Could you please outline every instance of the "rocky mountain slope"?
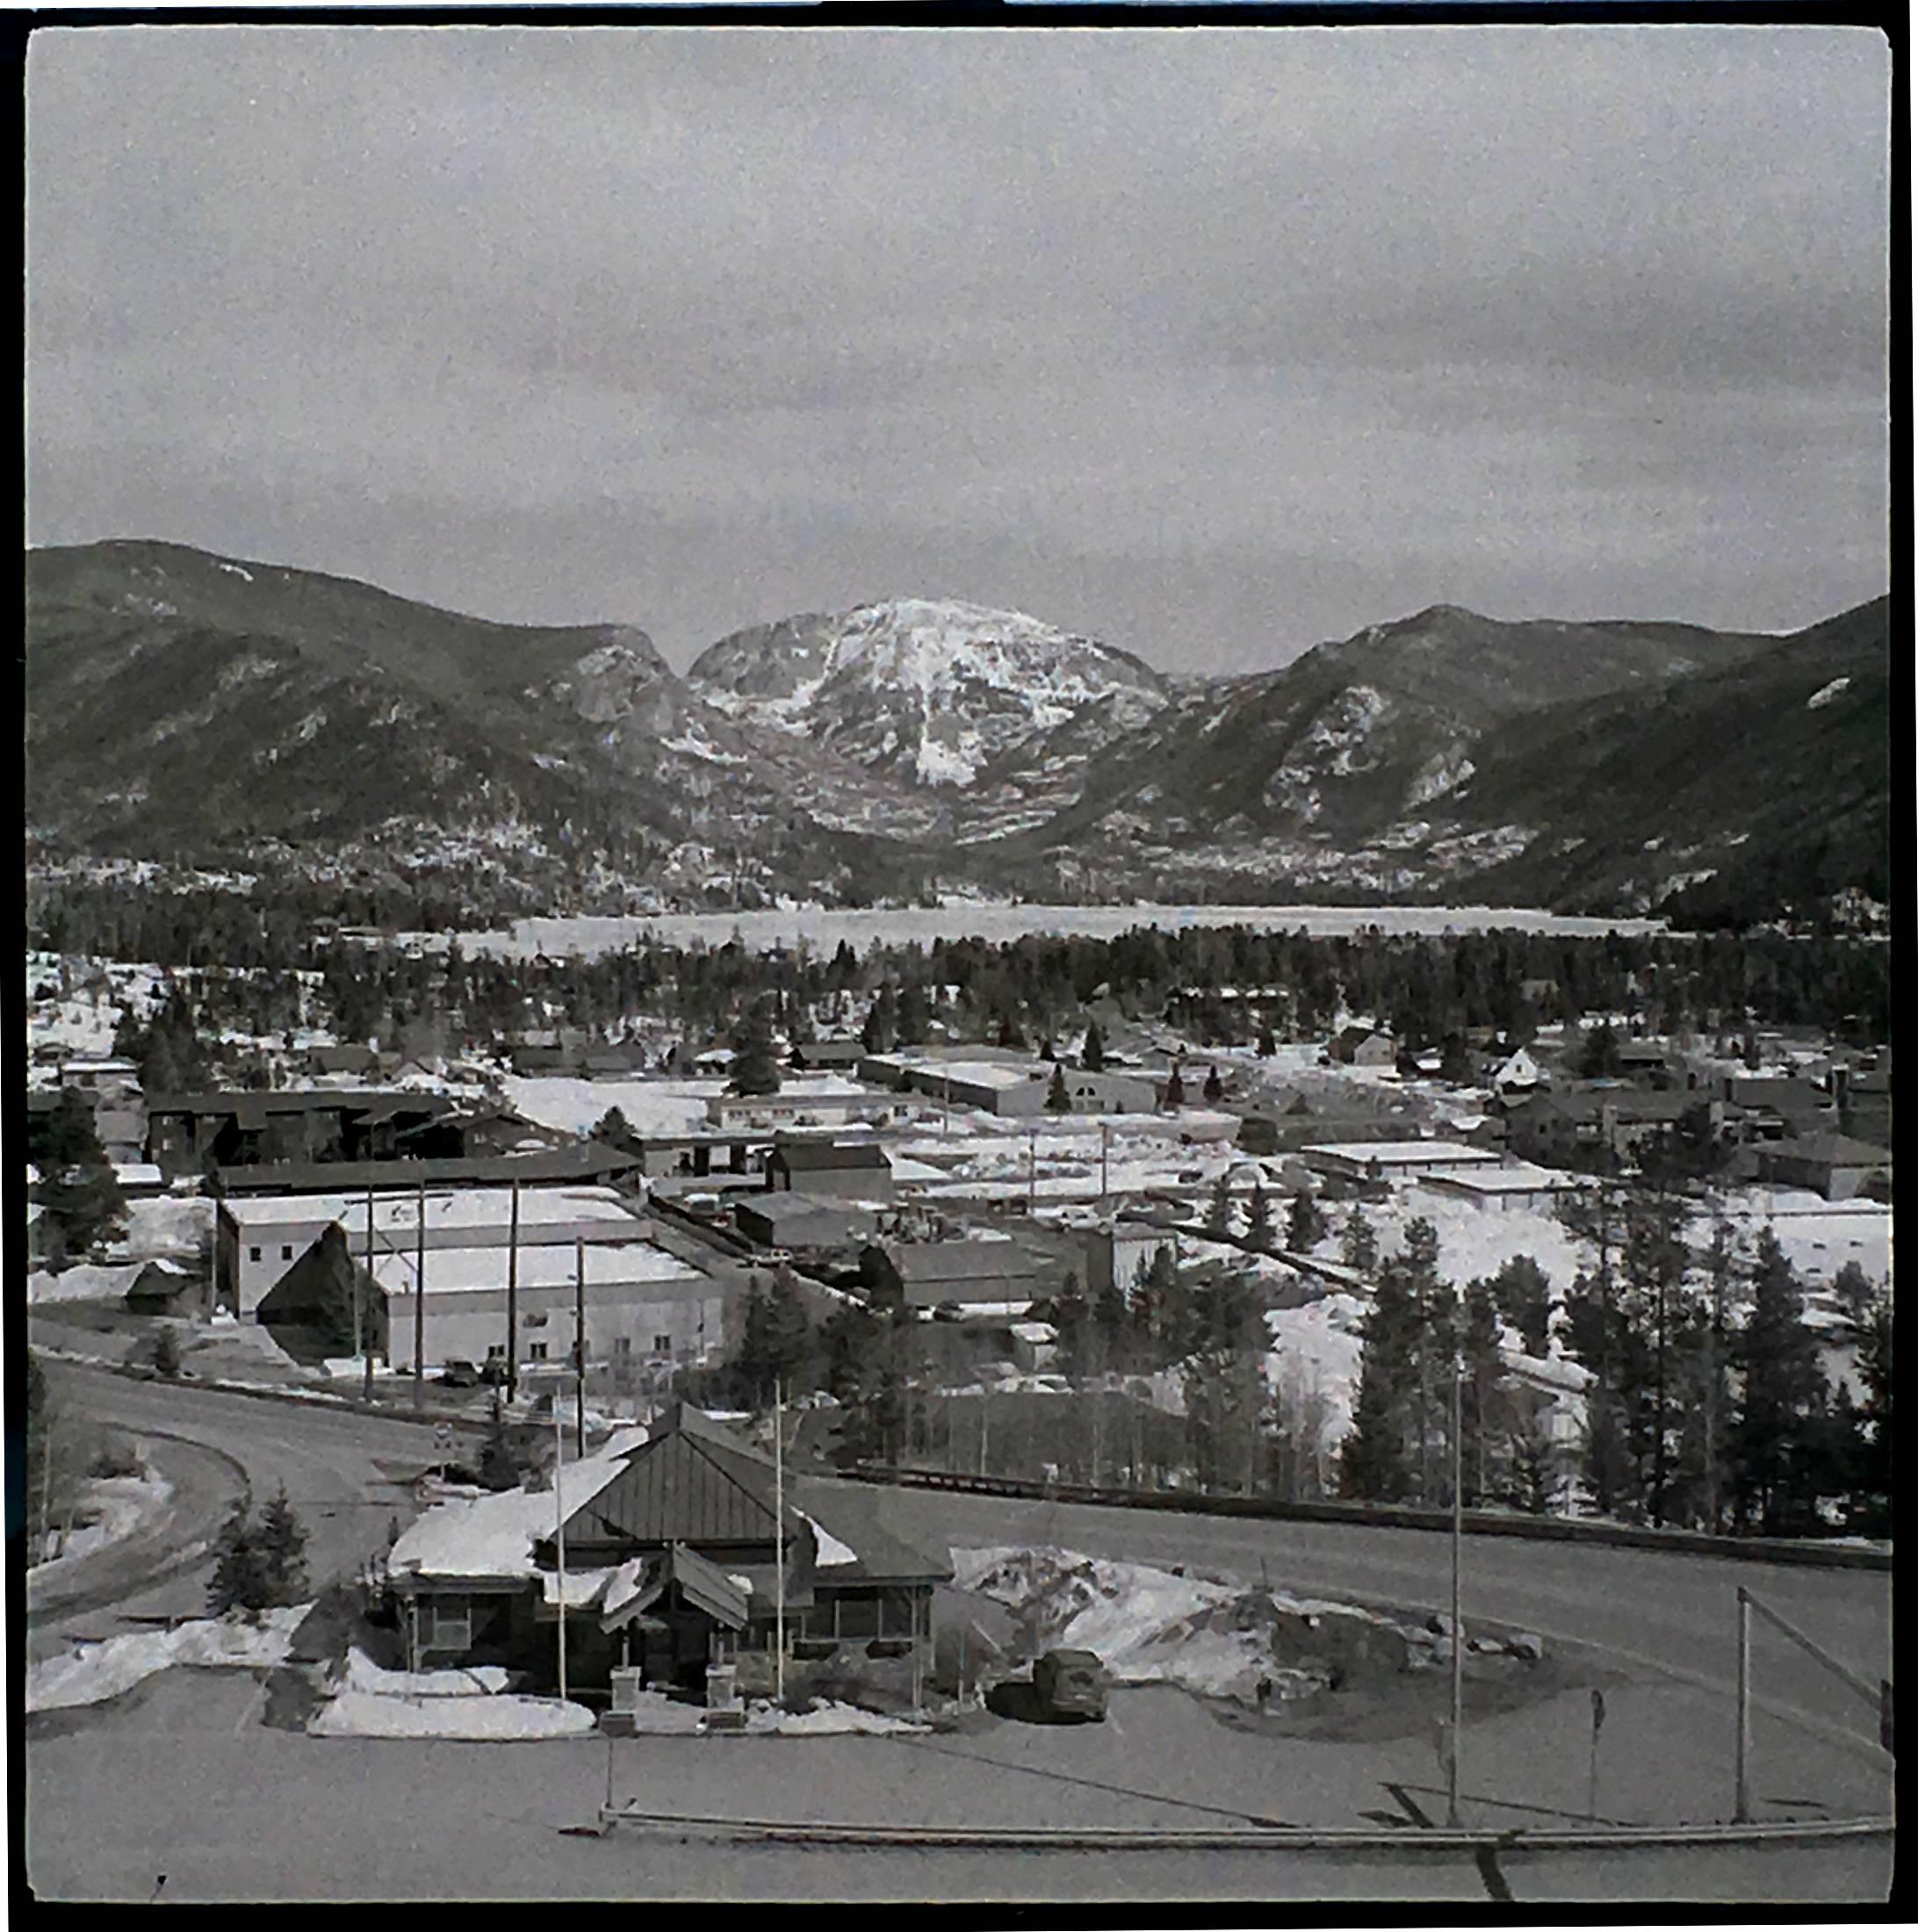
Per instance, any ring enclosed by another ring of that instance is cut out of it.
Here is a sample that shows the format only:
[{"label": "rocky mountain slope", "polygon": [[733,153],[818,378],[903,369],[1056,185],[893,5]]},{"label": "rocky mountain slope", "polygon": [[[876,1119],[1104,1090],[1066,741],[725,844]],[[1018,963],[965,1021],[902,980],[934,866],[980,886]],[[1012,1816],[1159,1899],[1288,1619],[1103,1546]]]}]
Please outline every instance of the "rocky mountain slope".
[{"label": "rocky mountain slope", "polygon": [[[1080,761],[1099,744],[1141,724],[1166,702],[1165,681],[1132,654],[1021,615],[953,602],[900,599],[831,616],[802,616],[733,634],[704,651],[688,674],[693,687],[735,719],[821,744],[879,775],[932,788],[970,789],[991,773],[1006,783],[1029,749],[1071,725],[1080,729],[1028,762],[1037,767]],[[1092,715],[1104,721],[1102,729],[1086,727]]]},{"label": "rocky mountain slope", "polygon": [[64,850],[199,861],[458,869],[461,889],[562,909],[912,894],[935,883],[1063,898],[1464,899],[1621,912],[1687,896],[1887,891],[1889,603],[1885,599],[1791,638],[1722,633],[1669,624],[1503,624],[1443,605],[1316,648],[1277,673],[1211,680],[1164,676],[1130,654],[1015,613],[906,599],[743,631],[711,646],[681,680],[633,627],[511,627],[431,609],[350,580],[148,542],[118,542],[29,553],[26,677],[29,826]]},{"label": "rocky mountain slope", "polygon": [[843,888],[847,851],[761,772],[751,743],[672,674],[643,631],[624,626],[547,628],[505,625],[445,612],[348,580],[157,543],[114,542],[29,553],[26,671],[28,825],[73,849],[220,859],[276,850],[352,867],[468,863],[544,892],[630,877],[694,892],[716,877],[794,890]]}]

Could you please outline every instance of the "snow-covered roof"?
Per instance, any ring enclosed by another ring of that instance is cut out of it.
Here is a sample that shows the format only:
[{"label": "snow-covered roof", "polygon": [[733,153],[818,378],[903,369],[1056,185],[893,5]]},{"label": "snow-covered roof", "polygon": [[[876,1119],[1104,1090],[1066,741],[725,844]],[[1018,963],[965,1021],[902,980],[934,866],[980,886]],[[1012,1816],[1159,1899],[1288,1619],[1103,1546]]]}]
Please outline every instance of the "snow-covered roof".
[{"label": "snow-covered roof", "polygon": [[146,1163],[114,1163],[112,1168],[116,1181],[122,1186],[161,1186],[165,1178],[158,1165]]},{"label": "snow-covered roof", "polygon": [[[587,1244],[583,1250],[585,1281],[590,1288],[607,1288],[638,1283],[703,1282],[710,1278],[649,1242],[623,1242],[616,1244]],[[496,1244],[480,1247],[429,1247],[424,1253],[424,1273],[428,1294],[506,1291],[513,1251],[507,1246]],[[517,1260],[517,1284],[521,1288],[568,1287],[575,1282],[579,1253],[573,1244],[562,1243],[520,1246]],[[388,1294],[407,1295],[414,1292],[419,1259],[414,1252],[385,1252],[375,1254],[373,1277]]]},{"label": "snow-covered roof", "polygon": [[447,1502],[428,1510],[404,1532],[389,1554],[388,1567],[391,1574],[508,1580],[535,1575],[534,1544],[555,1531],[560,1507],[568,1514],[594,1498],[616,1477],[645,1439],[645,1431],[634,1429],[615,1436],[597,1455],[564,1466],[559,1472],[559,1494],[520,1489],[467,1500]]},{"label": "snow-covered roof", "polygon": [[1419,1177],[1419,1184],[1450,1184],[1485,1193],[1516,1193],[1545,1191],[1571,1191],[1582,1186],[1580,1177],[1568,1171],[1547,1168],[1519,1161],[1499,1164],[1477,1164],[1461,1169],[1434,1168]]},{"label": "snow-covered roof", "polygon": [[[220,1208],[239,1229],[283,1224],[322,1226],[336,1220],[351,1234],[366,1231],[365,1195],[323,1194],[228,1198]],[[587,1222],[638,1225],[638,1218],[613,1189],[595,1186],[540,1186],[518,1190],[520,1224]],[[508,1187],[428,1188],[426,1194],[427,1226],[429,1230],[485,1227],[509,1228],[513,1219],[514,1189]],[[415,1231],[419,1226],[417,1193],[410,1190],[376,1196],[372,1206],[377,1231]]]},{"label": "snow-covered roof", "polygon": [[1498,1163],[1498,1153],[1464,1143],[1432,1140],[1401,1142],[1388,1141],[1318,1144],[1302,1149],[1303,1157],[1321,1156],[1368,1165],[1374,1162],[1384,1167],[1420,1164],[1473,1165]]}]

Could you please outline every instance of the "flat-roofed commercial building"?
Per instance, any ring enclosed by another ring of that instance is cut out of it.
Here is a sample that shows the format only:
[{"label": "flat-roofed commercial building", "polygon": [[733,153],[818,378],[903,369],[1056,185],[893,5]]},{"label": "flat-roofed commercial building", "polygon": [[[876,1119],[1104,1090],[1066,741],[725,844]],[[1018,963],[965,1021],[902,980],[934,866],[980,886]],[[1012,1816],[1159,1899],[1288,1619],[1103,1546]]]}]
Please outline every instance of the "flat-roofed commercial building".
[{"label": "flat-roofed commercial building", "polygon": [[1363,1142],[1314,1145],[1301,1150],[1300,1157],[1313,1171],[1349,1179],[1409,1180],[1436,1171],[1496,1167],[1501,1157],[1497,1151],[1465,1143],[1435,1140]]},{"label": "flat-roofed commercial building", "polygon": [[[329,1227],[340,1227],[353,1260],[363,1265],[368,1250],[368,1196],[342,1194],[253,1197],[220,1200],[216,1218],[214,1280],[216,1305],[251,1317],[268,1294]],[[598,1244],[644,1241],[647,1224],[610,1187],[529,1187],[518,1190],[517,1240],[522,1251],[588,1239]],[[508,1188],[429,1189],[425,1190],[424,1244],[429,1249],[506,1247],[515,1237],[514,1190]],[[414,1257],[422,1240],[419,1191],[372,1196],[371,1252],[398,1251]]]},{"label": "flat-roofed commercial building", "polygon": [[[725,1288],[717,1280],[644,1239],[585,1244],[552,1243],[519,1249],[514,1295],[518,1367],[573,1360],[576,1314],[581,1304],[587,1367],[634,1366],[648,1360],[695,1366],[725,1344]],[[409,1251],[376,1252],[372,1277],[384,1295],[389,1362],[397,1370],[413,1367],[416,1319],[423,1329],[422,1357],[430,1369],[455,1360],[503,1359],[508,1315],[509,1251],[498,1244],[429,1247],[422,1257]],[[419,1305],[422,1260],[424,1266],[423,1308]]]},{"label": "flat-roofed commercial building", "polygon": [[1522,1161],[1427,1170],[1418,1177],[1417,1185],[1454,1198],[1462,1198],[1483,1208],[1509,1211],[1549,1208],[1563,1195],[1580,1191],[1581,1178],[1566,1171],[1549,1169]]}]

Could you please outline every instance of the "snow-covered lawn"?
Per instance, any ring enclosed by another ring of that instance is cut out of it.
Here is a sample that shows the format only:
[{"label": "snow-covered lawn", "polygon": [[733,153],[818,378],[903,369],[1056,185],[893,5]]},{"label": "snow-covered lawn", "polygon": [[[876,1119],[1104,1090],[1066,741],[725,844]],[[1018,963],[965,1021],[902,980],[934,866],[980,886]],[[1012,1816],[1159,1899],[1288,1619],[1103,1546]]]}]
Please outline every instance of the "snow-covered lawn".
[{"label": "snow-covered lawn", "polygon": [[156,1471],[144,1470],[134,1475],[89,1479],[78,1495],[76,1509],[92,1518],[66,1539],[56,1556],[28,1570],[29,1577],[37,1583],[67,1575],[68,1566],[130,1536],[161,1513],[173,1492],[170,1483]]},{"label": "snow-covered lawn", "polygon": [[295,1633],[314,1606],[309,1604],[263,1611],[256,1625],[238,1616],[191,1621],[167,1630],[143,1631],[83,1646],[66,1654],[28,1667],[25,1707],[31,1712],[92,1705],[119,1695],[156,1672],[177,1665],[255,1667],[285,1663]]}]

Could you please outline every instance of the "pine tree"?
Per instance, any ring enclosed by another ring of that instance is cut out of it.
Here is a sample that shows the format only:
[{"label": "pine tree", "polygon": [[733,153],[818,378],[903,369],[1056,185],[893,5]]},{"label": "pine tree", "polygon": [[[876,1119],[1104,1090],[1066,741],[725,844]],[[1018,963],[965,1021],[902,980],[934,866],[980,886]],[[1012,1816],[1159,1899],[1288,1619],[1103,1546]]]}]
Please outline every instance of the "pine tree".
[{"label": "pine tree", "polygon": [[1548,1350],[1552,1302],[1550,1281],[1536,1261],[1527,1255],[1509,1258],[1488,1284],[1499,1316],[1518,1332],[1526,1354],[1535,1359],[1545,1359]]},{"label": "pine tree", "polygon": [[1256,1049],[1258,1056],[1264,1058],[1271,1058],[1276,1054],[1276,1043],[1272,1027],[1268,1024],[1263,1027],[1258,1034]]},{"label": "pine tree", "polygon": [[1302,1189],[1293,1197],[1287,1212],[1286,1245],[1288,1251],[1297,1253],[1308,1252],[1318,1244],[1328,1230],[1326,1220],[1315,1195],[1308,1189]]},{"label": "pine tree", "polygon": [[770,1027],[762,1008],[755,1008],[737,1038],[728,1091],[735,1095],[757,1096],[775,1094],[780,1091],[781,1080]]},{"label": "pine tree", "polygon": [[250,1522],[246,1501],[239,1502],[216,1538],[213,1572],[209,1581],[207,1597],[209,1614],[219,1618],[239,1609],[251,1620],[274,1602],[271,1581],[256,1529]]},{"label": "pine tree", "polygon": [[1230,1233],[1233,1214],[1233,1209],[1229,1172],[1222,1172],[1215,1182],[1205,1215],[1204,1226],[1208,1232],[1222,1236]]},{"label": "pine tree", "polygon": [[281,1485],[264,1507],[256,1543],[273,1604],[295,1605],[305,1598],[308,1585],[305,1553],[308,1538]]},{"label": "pine tree", "polygon": [[1092,1072],[1103,1071],[1105,1065],[1105,1056],[1103,1038],[1096,1020],[1089,1022],[1081,1051],[1081,1065],[1086,1071]]},{"label": "pine tree", "polygon": [[1742,1401],[1734,1435],[1736,1506],[1741,1526],[1755,1526],[1764,1535],[1800,1534],[1816,1528],[1815,1474],[1812,1446],[1825,1395],[1816,1337],[1805,1323],[1802,1294],[1795,1271],[1768,1226],[1759,1233],[1751,1270],[1752,1309],[1733,1352],[1742,1379]]},{"label": "pine tree", "polygon": [[1184,1083],[1176,1063],[1169,1073],[1162,1104],[1166,1112],[1176,1112],[1185,1106]]},{"label": "pine tree", "polygon": [[1379,1251],[1376,1234],[1361,1208],[1354,1206],[1348,1215],[1341,1237],[1341,1258],[1344,1265],[1359,1274],[1369,1277],[1378,1265]]},{"label": "pine tree", "polygon": [[1215,1104],[1223,1098],[1223,1085],[1216,1066],[1208,1069],[1203,1089],[1203,1097],[1208,1104]]},{"label": "pine tree", "polygon": [[1412,1474],[1407,1424],[1410,1398],[1416,1386],[1417,1316],[1405,1270],[1394,1259],[1380,1268],[1374,1295],[1362,1323],[1359,1381],[1353,1403],[1352,1425],[1339,1450],[1340,1486],[1343,1495],[1366,1501],[1389,1503],[1403,1500],[1410,1489]]},{"label": "pine tree", "polygon": [[1048,1112],[1064,1114],[1071,1110],[1071,1103],[1063,1067],[1056,1062],[1043,1105]]},{"label": "pine tree", "polygon": [[1262,1254],[1273,1252],[1274,1243],[1274,1230],[1271,1204],[1262,1183],[1255,1181],[1249,1202],[1246,1244],[1253,1252]]},{"label": "pine tree", "polygon": [[1893,1520],[1892,1459],[1894,1438],[1893,1393],[1893,1307],[1890,1293],[1884,1293],[1875,1301],[1859,1341],[1858,1365],[1864,1398],[1857,1412],[1858,1438],[1853,1469],[1853,1525],[1858,1534],[1889,1536]]},{"label": "pine tree", "polygon": [[631,1127],[622,1110],[616,1107],[608,1109],[592,1130],[592,1137],[616,1147],[624,1147],[632,1138]]},{"label": "pine tree", "polygon": [[1496,1460],[1498,1446],[1509,1438],[1504,1402],[1506,1374],[1500,1351],[1498,1315],[1490,1283],[1480,1280],[1467,1286],[1463,1298],[1461,1355],[1464,1381],[1460,1401],[1463,1438],[1462,1457],[1467,1503],[1481,1503],[1501,1488]]},{"label": "pine tree", "polygon": [[58,1229],[62,1257],[78,1258],[125,1234],[126,1202],[97,1133],[92,1110],[76,1089],[63,1089],[48,1121],[38,1157],[44,1171],[38,1200]]}]

